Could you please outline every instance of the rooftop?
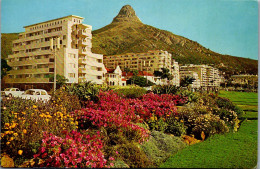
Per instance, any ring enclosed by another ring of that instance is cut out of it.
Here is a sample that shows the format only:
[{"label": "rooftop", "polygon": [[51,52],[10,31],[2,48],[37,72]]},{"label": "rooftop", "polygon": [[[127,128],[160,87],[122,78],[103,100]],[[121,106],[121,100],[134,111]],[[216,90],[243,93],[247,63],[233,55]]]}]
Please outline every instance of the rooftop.
[{"label": "rooftop", "polygon": [[66,18],[70,17],[74,17],[80,19],[84,19],[84,18],[79,16],[73,15],[67,15],[69,16],[65,16],[63,17],[50,20],[38,23],[26,26],[23,27],[25,28],[37,25],[45,23],[52,21],[53,21]]}]

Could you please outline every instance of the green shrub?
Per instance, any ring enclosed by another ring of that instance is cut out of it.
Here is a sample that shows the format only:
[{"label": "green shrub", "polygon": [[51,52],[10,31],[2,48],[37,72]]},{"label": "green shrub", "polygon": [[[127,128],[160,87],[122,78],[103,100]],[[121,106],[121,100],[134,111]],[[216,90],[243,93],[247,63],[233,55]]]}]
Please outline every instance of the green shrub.
[{"label": "green shrub", "polygon": [[152,89],[153,93],[158,94],[176,94],[179,89],[180,88],[174,85],[155,85],[157,86],[153,86]]},{"label": "green shrub", "polygon": [[181,136],[186,134],[186,130],[187,128],[184,124],[183,120],[178,121],[178,119],[177,121],[178,117],[170,116],[170,117],[166,119],[167,127],[165,131],[167,133],[173,134],[173,135],[177,136]]},{"label": "green shrub", "polygon": [[145,77],[139,76],[134,76],[130,78],[127,82],[127,84],[135,84],[141,87],[148,87],[154,85],[154,83],[149,80],[148,81]]},{"label": "green shrub", "polygon": [[129,98],[137,98],[145,94],[146,94],[147,90],[146,92],[146,89],[143,88],[138,86],[124,86],[122,87],[118,87],[113,89],[119,96]]},{"label": "green shrub", "polygon": [[187,145],[178,137],[172,136],[165,134],[161,132],[156,131],[152,131],[148,142],[145,142],[145,143],[141,145],[141,147],[151,162],[156,166],[158,166],[163,162],[171,155],[184,148]]},{"label": "green shrub", "polygon": [[202,131],[204,132],[206,137],[218,133],[222,133],[230,131],[227,125],[224,120],[220,119],[221,118],[217,115],[212,114],[211,112],[205,113],[201,113],[192,108],[183,108],[179,113],[180,118],[183,119],[184,119],[184,125],[188,127],[187,130],[187,134],[194,134],[195,138],[200,139],[201,139],[201,135]]},{"label": "green shrub", "polygon": [[183,90],[178,93],[183,96],[188,98],[188,102],[197,102],[199,99],[199,94],[197,92],[193,92],[189,90]]},{"label": "green shrub", "polygon": [[154,114],[148,121],[147,123],[151,131],[152,130],[160,131],[164,132],[166,129],[168,125],[164,120],[166,119],[162,118],[157,119],[157,118]]},{"label": "green shrub", "polygon": [[89,100],[98,101],[98,97],[99,89],[97,85],[93,83],[89,82],[85,82],[87,83],[81,83],[77,84],[73,83],[71,86],[67,85],[66,88],[67,91],[71,94],[78,96],[79,99],[84,102]]},{"label": "green shrub", "polygon": [[117,150],[120,156],[119,159],[123,160],[130,168],[148,168],[152,166],[152,164],[142,149],[140,149],[138,145],[134,143],[129,142],[129,143],[118,146]]},{"label": "green shrub", "polygon": [[[230,100],[226,98],[218,97],[216,100],[216,105],[223,110],[223,109],[228,110],[235,111],[238,117],[238,118],[242,117],[242,116],[244,112],[239,108],[233,104]],[[227,117],[226,115],[225,117]]]}]

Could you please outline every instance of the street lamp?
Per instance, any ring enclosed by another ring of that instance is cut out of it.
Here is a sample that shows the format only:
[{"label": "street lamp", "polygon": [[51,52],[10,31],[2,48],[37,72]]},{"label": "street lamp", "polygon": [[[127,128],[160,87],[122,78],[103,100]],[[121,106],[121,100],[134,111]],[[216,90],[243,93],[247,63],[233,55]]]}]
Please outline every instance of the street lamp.
[{"label": "street lamp", "polygon": [[[54,48],[54,93],[56,90],[56,80],[57,82],[56,77],[56,66],[57,68],[56,63],[56,50],[59,49],[60,49],[60,37],[55,37],[57,38],[51,38],[50,41],[50,49],[53,50]],[[56,39],[56,44],[54,44],[54,43]]]}]

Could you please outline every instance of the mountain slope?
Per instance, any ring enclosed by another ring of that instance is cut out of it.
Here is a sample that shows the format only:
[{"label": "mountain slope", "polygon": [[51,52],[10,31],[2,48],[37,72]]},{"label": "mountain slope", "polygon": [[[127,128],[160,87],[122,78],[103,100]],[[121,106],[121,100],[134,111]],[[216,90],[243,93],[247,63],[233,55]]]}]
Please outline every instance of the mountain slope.
[{"label": "mountain slope", "polygon": [[92,50],[93,52],[108,55],[121,54],[131,52],[146,52],[149,50],[165,50],[172,53],[173,58],[181,64],[186,64],[190,63],[197,64],[211,64],[219,69],[224,71],[229,74],[235,74],[244,73],[257,74],[257,61],[255,60],[219,54],[208,49],[196,42],[188,39],[181,36],[176,35],[168,31],[162,30],[142,23],[139,19],[135,14],[135,12],[131,6],[127,5],[122,8],[117,16],[113,19],[112,23],[100,29],[93,31],[93,35],[92,44],[93,42]]}]

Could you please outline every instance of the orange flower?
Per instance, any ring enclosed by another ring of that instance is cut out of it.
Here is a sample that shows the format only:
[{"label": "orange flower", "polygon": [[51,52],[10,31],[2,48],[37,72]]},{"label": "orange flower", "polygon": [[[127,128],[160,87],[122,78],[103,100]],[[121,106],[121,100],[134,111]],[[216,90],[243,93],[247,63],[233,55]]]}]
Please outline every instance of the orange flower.
[{"label": "orange flower", "polygon": [[20,155],[22,155],[23,151],[24,150],[19,150],[18,153]]},{"label": "orange flower", "polygon": [[27,132],[27,130],[25,129],[23,129],[23,133],[26,134]]}]

